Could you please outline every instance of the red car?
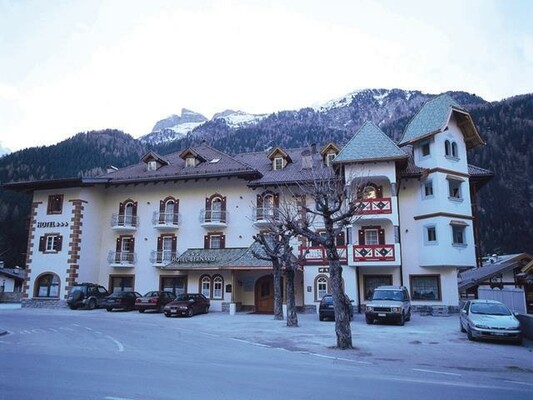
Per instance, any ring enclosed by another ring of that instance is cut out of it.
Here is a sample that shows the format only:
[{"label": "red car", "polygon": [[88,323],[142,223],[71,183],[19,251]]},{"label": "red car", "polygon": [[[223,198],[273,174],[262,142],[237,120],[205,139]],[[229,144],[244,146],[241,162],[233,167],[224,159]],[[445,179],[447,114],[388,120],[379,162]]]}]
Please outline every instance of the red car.
[{"label": "red car", "polygon": [[142,297],[137,298],[135,304],[135,309],[142,313],[147,310],[154,310],[158,312],[162,312],[165,305],[175,299],[175,295],[171,292],[167,291],[149,291]]},{"label": "red car", "polygon": [[210,301],[202,294],[199,293],[195,294],[180,294],[176,299],[169,303],[164,307],[164,312],[166,317],[176,316],[179,315],[191,317],[195,314],[200,313],[208,313],[210,305]]}]

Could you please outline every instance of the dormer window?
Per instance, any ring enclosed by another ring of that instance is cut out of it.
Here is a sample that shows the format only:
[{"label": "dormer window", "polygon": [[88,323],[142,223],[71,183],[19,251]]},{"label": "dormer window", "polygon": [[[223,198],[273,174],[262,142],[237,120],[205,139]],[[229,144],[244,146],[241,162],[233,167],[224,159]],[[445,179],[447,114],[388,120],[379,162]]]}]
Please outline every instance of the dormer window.
[{"label": "dormer window", "polygon": [[336,155],[335,153],[328,153],[325,157],[325,163],[327,166],[331,166],[334,159],[335,159]]},{"label": "dormer window", "polygon": [[147,170],[150,171],[156,171],[157,169],[157,162],[154,160],[150,160],[152,161],[148,161],[147,166]]},{"label": "dormer window", "polygon": [[185,162],[185,166],[188,168],[197,166],[196,165],[196,159],[193,157],[186,157]]},{"label": "dormer window", "polygon": [[279,170],[283,169],[283,158],[281,157],[275,157],[273,161],[273,169],[275,170]]}]

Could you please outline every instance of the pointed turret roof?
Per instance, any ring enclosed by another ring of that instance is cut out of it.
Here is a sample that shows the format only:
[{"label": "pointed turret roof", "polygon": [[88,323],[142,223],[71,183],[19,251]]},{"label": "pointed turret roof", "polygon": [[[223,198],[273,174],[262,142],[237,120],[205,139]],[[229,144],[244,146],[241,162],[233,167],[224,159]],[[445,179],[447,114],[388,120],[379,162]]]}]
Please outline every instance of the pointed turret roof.
[{"label": "pointed turret roof", "polygon": [[346,144],[335,158],[334,163],[362,162],[388,160],[392,160],[407,159],[408,155],[401,149],[377,126],[371,122],[366,122],[355,134],[350,141]]}]

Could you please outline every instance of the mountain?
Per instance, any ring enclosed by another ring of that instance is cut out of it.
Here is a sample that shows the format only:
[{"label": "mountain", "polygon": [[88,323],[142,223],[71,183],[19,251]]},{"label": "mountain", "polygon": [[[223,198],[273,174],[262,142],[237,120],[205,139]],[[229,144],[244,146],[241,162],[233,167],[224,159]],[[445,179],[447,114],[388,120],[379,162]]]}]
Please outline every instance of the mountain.
[{"label": "mountain", "polygon": [[[214,147],[229,154],[264,150],[272,146],[295,147],[308,144],[333,142],[343,146],[367,119],[375,123],[394,140],[398,140],[409,121],[424,103],[437,95],[413,91],[377,89],[364,89],[323,104],[297,110],[282,111],[266,115],[255,115],[229,110],[216,114],[209,120],[197,113],[184,109],[180,116],[170,117],[155,124],[153,132],[137,140],[122,132],[111,130],[81,133],[54,146],[27,149],[0,157],[0,182],[94,175],[101,173],[109,163],[119,167],[137,162],[150,149],[162,155],[181,150],[204,140]],[[502,253],[533,252],[533,238],[527,222],[533,220],[531,141],[533,126],[533,93],[490,103],[475,95],[464,92],[447,92],[458,102],[469,110],[480,133],[488,144],[471,151],[469,163],[494,171],[496,175],[479,193],[482,248],[487,253]],[[29,212],[31,200],[29,196],[3,191],[0,186],[0,251],[9,250],[3,257],[8,266],[23,265],[26,239],[24,221]],[[178,125],[199,124],[183,136],[175,133]]]},{"label": "mountain", "polygon": [[152,132],[139,138],[139,141],[146,144],[153,145],[170,141],[177,140],[184,137],[195,128],[207,121],[207,118],[203,115],[187,109],[183,108],[180,116],[174,114],[167,118],[159,121],[153,127]]},{"label": "mountain", "polygon": [[9,149],[5,148],[2,147],[0,143],[0,157],[1,157],[7,154],[11,153],[11,151]]}]

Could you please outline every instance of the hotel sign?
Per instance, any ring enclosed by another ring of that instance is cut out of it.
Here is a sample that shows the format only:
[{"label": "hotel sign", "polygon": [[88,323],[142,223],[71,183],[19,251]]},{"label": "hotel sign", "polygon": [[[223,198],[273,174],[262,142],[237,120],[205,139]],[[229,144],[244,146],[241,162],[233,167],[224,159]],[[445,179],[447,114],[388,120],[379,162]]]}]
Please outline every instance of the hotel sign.
[{"label": "hotel sign", "polygon": [[176,262],[179,263],[209,263],[216,262],[217,260],[216,256],[210,255],[203,255],[200,253],[189,253],[191,254],[183,255],[177,258]]},{"label": "hotel sign", "polygon": [[66,222],[62,222],[50,221],[48,222],[37,222],[37,228],[57,228],[68,227],[70,223]]}]

